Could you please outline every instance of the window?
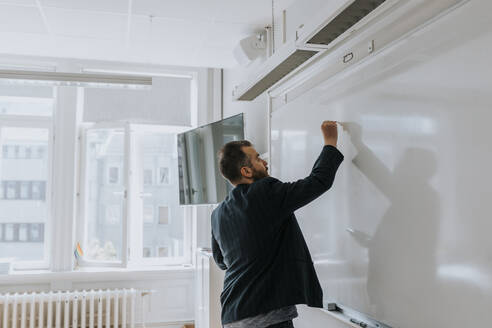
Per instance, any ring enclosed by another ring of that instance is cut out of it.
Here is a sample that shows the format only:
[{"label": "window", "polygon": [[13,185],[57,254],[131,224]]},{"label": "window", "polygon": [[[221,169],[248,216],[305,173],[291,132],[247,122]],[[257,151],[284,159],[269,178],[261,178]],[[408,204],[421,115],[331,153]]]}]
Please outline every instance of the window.
[{"label": "window", "polygon": [[48,256],[47,247],[44,243],[45,238],[40,236],[35,239],[34,244],[27,245],[26,242],[30,241],[30,224],[44,225],[49,223],[50,203],[46,196],[46,185],[50,177],[50,159],[46,156],[38,158],[28,158],[22,149],[26,150],[26,145],[49,148],[49,143],[50,128],[33,128],[6,126],[2,124],[0,128],[0,140],[3,149],[16,149],[20,151],[9,152],[9,156],[0,159],[1,190],[0,195],[0,223],[5,224],[7,234],[0,247],[0,257],[14,257],[18,261],[47,261]]},{"label": "window", "polygon": [[153,224],[154,222],[154,207],[151,205],[144,205],[143,212],[144,210],[143,217],[143,222],[149,224]]},{"label": "window", "polygon": [[[191,263],[191,215],[186,215],[189,209],[176,206],[175,200],[166,196],[174,193],[175,149],[167,150],[168,145],[153,144],[154,150],[162,154],[149,161],[139,158],[144,152],[153,153],[138,142],[142,134],[171,135],[169,141],[173,139],[179,128],[141,126],[122,124],[95,124],[82,135],[80,179],[73,177],[78,164],[70,152],[78,146],[78,120],[100,122],[109,120],[162,123],[188,126],[196,124],[197,73],[193,71],[178,78],[162,77],[154,78],[152,90],[100,90],[96,88],[60,88],[29,83],[12,85],[0,83],[0,257],[15,257],[14,269],[47,269],[51,265],[58,270],[72,270],[73,242],[81,242],[85,256],[83,265],[129,266],[135,263],[164,264]],[[78,199],[76,222],[70,221],[74,209],[73,199]],[[62,234],[70,235],[75,223],[77,238],[58,238]],[[71,192],[80,181],[80,197],[75,197]],[[50,246],[57,255],[50,258]],[[68,114],[57,116],[55,109]],[[57,231],[56,237],[50,232]]]},{"label": "window", "polygon": [[5,224],[5,236],[4,240],[7,241],[14,241],[14,224],[8,223],[10,224]]},{"label": "window", "polygon": [[[157,208],[157,219],[151,223],[143,221],[142,232],[142,243],[152,251],[148,252],[144,249],[143,253],[146,258],[175,258],[183,257],[184,217],[184,208],[179,205],[179,188],[177,179],[170,181],[170,175],[177,176],[178,172],[177,151],[177,138],[176,133],[162,132],[147,132],[143,130],[134,135],[139,154],[135,159],[137,167],[147,168],[141,180],[136,182],[142,189],[142,204],[141,211],[144,215],[147,207]],[[157,184],[146,184],[146,171],[158,172]]]},{"label": "window", "polygon": [[111,184],[118,184],[119,182],[119,167],[111,166],[108,169],[108,183]]},{"label": "window", "polygon": [[169,207],[167,206],[159,206],[159,218],[158,223],[161,225],[165,225],[169,224]]},{"label": "window", "polygon": [[144,185],[152,185],[153,181],[153,176],[152,178],[153,173],[152,169],[145,169],[144,172]]},{"label": "window", "polygon": [[15,182],[7,181],[3,182],[6,184],[6,199],[15,199],[16,197],[16,186]]},{"label": "window", "polygon": [[102,261],[121,261],[123,248],[123,213],[125,202],[124,195],[125,191],[124,186],[120,183],[121,176],[120,172],[124,165],[124,129],[92,129],[87,131],[85,146],[85,185],[90,186],[85,203],[85,236],[83,244],[87,260]]},{"label": "window", "polygon": [[28,225],[26,224],[19,224],[19,236],[18,240],[22,242],[24,242],[28,241],[28,229],[27,231]]},{"label": "window", "polygon": [[170,179],[169,172],[170,174],[169,167],[159,167],[159,176],[158,180],[160,184],[166,184],[166,185],[170,183]]},{"label": "window", "polygon": [[42,229],[42,225],[40,224],[31,224],[30,226],[31,238],[30,242],[38,242],[42,241],[43,234]]},{"label": "window", "polygon": [[[0,96],[0,115],[32,116],[40,116],[47,117],[52,116],[54,105],[54,98],[50,96],[51,92],[51,88],[47,87],[31,87],[36,94],[46,94],[48,97],[28,97],[10,96],[6,95]],[[6,92],[6,94],[13,94],[10,92]]]},{"label": "window", "polygon": [[18,86],[14,89],[7,86],[0,86],[0,93],[0,257],[15,258],[15,267],[46,268],[49,264],[49,240],[48,236],[51,219],[51,200],[48,196],[51,185],[51,156],[53,144],[52,133],[52,118],[55,99],[53,88],[49,87],[28,87]]},{"label": "window", "polygon": [[179,206],[178,181],[169,177],[176,175],[178,170],[176,134],[180,129],[173,127],[164,127],[137,125],[116,125],[112,127],[96,125],[86,129],[84,141],[83,194],[82,217],[84,229],[77,234],[86,255],[81,265],[113,265],[122,266],[146,264],[174,264],[191,262],[191,254],[188,250],[190,246],[191,230],[186,228],[191,223],[186,207]]},{"label": "window", "polygon": [[149,247],[145,247],[143,248],[143,252],[142,256],[145,258],[149,258],[152,257],[151,248]]}]

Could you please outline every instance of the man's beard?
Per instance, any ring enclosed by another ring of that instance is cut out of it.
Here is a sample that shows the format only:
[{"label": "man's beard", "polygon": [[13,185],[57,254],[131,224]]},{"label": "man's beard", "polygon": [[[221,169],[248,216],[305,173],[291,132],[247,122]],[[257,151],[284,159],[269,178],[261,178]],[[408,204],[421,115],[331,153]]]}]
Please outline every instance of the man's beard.
[{"label": "man's beard", "polygon": [[265,170],[266,171],[257,170],[253,168],[253,175],[252,177],[253,181],[257,181],[261,179],[269,176],[267,171]]}]

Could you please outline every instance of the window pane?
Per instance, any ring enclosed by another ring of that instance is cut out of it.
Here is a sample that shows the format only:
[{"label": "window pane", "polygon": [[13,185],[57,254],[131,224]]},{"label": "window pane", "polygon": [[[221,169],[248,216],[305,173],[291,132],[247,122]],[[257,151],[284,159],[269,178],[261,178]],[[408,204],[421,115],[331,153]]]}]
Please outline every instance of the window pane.
[{"label": "window pane", "polygon": [[149,224],[153,224],[154,222],[154,211],[153,206],[149,205],[145,205],[143,211],[144,209],[143,216],[143,222]]},{"label": "window pane", "polygon": [[152,169],[145,169],[144,172],[144,185],[151,185],[153,181],[152,175],[153,175]]},{"label": "window pane", "polygon": [[[13,257],[20,261],[36,261],[45,259],[45,226],[48,222],[48,212],[49,206],[46,194],[46,187],[49,174],[48,144],[49,134],[48,129],[4,127],[0,129],[0,143],[1,153],[0,162],[0,225],[2,225],[2,234],[0,234],[0,257]],[[31,156],[31,149],[43,149],[42,156]],[[34,233],[31,227],[36,227]]]},{"label": "window pane", "polygon": [[[52,87],[40,86],[14,86],[0,85],[0,115],[34,116],[52,116],[54,107],[54,93]],[[24,148],[22,152],[26,151]]]},{"label": "window pane", "polygon": [[31,236],[31,241],[39,241],[41,237],[42,232],[42,228],[40,224],[32,224],[30,225],[31,231],[30,230]]},{"label": "window pane", "polygon": [[28,225],[26,224],[19,224],[19,241],[20,241],[24,242],[28,240],[28,230],[27,232]]},{"label": "window pane", "polygon": [[[14,239],[14,224],[6,224],[5,227],[6,228],[5,235],[5,241],[13,241]],[[8,245],[7,246],[8,248]]]},{"label": "window pane", "polygon": [[137,136],[137,146],[140,152],[137,158],[141,172],[141,179],[143,206],[141,210],[143,220],[143,244],[142,257],[157,257],[168,258],[183,256],[184,222],[184,210],[179,204],[178,180],[171,178],[178,175],[176,140],[176,135],[172,133],[145,133]]},{"label": "window pane", "polygon": [[86,189],[86,205],[85,214],[87,225],[85,242],[83,246],[87,259],[99,261],[112,261],[121,260],[124,204],[124,181],[123,177],[124,167],[124,131],[120,129],[100,129],[87,131],[85,185]]}]

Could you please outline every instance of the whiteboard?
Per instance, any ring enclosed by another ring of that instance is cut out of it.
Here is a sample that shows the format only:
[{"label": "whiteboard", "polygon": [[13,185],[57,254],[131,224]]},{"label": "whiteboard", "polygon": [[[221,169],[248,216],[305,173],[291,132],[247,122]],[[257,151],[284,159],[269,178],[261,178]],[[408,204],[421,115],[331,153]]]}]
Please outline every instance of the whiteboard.
[{"label": "whiteboard", "polygon": [[272,175],[284,181],[293,181],[308,175],[322,147],[321,122],[326,119],[344,122],[346,129],[340,131],[339,148],[345,156],[332,189],[312,203],[297,211],[296,215],[311,252],[324,294],[324,303],[335,302],[362,312],[386,324],[396,327],[464,327],[492,326],[488,317],[492,307],[492,21],[487,13],[492,12],[492,2],[473,0],[464,6],[415,35],[340,76],[326,80],[285,104],[274,108],[271,125],[271,161]]}]

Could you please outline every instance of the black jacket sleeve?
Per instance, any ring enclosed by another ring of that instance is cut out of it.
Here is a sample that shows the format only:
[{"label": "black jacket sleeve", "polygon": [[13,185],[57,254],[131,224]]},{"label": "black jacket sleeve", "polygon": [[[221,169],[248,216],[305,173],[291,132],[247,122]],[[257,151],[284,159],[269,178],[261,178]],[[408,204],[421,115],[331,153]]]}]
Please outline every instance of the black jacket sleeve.
[{"label": "black jacket sleeve", "polygon": [[213,256],[214,260],[218,266],[221,270],[226,270],[227,268],[223,261],[223,256],[221,252],[220,248],[212,233],[212,248]]},{"label": "black jacket sleeve", "polygon": [[269,193],[273,203],[283,214],[291,213],[309,203],[320,196],[332,187],[336,172],[344,157],[340,151],[335,146],[324,146],[320,154],[313,167],[311,174],[307,177],[294,182],[285,183],[273,178],[269,178]]}]

